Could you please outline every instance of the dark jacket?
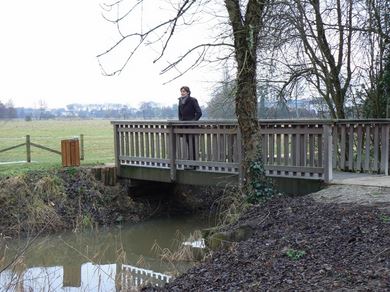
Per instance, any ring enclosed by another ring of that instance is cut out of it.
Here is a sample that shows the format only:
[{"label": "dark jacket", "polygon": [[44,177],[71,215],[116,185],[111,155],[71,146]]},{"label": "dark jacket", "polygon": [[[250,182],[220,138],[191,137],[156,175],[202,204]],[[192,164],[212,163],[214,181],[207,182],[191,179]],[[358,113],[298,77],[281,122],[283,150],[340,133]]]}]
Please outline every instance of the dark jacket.
[{"label": "dark jacket", "polygon": [[178,112],[178,116],[180,121],[195,121],[199,120],[202,115],[202,112],[199,106],[197,99],[193,97],[189,96],[185,99],[185,102],[183,103],[181,98],[179,98]]}]

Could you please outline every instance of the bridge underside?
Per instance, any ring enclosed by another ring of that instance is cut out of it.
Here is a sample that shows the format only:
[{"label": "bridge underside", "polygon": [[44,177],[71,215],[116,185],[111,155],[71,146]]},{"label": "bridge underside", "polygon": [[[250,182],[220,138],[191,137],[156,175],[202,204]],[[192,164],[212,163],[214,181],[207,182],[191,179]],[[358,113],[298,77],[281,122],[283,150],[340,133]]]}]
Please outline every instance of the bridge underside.
[{"label": "bridge underside", "polygon": [[[217,173],[209,172],[204,172],[193,170],[176,170],[176,178],[174,183],[182,184],[195,185],[202,185],[206,186],[210,185],[215,186],[225,186],[228,184],[234,184],[234,185],[238,183],[238,174]],[[125,166],[121,166],[119,172],[119,177],[137,180],[145,180],[146,177],[148,181],[172,183],[170,176],[170,170],[168,169],[145,167]]]},{"label": "bridge underside", "polygon": [[[182,184],[190,185],[209,186],[224,187],[228,185],[237,185],[238,181],[238,175],[234,174],[222,173],[204,172],[193,170],[176,170],[176,180],[172,182],[170,176],[170,170],[147,167],[125,166],[121,165],[119,172],[119,177],[132,180],[143,181],[153,184],[154,182],[158,182]],[[297,177],[293,178],[281,177],[274,177],[270,176],[276,189],[280,192],[293,195],[303,195],[320,190],[323,186],[323,181],[319,179],[306,179]]]}]

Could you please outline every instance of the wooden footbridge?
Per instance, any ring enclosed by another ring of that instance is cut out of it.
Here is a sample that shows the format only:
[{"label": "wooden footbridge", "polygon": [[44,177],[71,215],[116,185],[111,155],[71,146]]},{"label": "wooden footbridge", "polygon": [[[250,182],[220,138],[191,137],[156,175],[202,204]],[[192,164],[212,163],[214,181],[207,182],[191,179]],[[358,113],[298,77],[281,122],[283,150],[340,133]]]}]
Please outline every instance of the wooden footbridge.
[{"label": "wooden footbridge", "polygon": [[[195,122],[161,121],[112,121],[114,129],[116,165],[119,177],[142,180],[191,184],[214,185],[239,182],[242,176],[240,168],[241,154],[241,138],[237,121],[204,121]],[[258,120],[262,138],[263,158],[267,176],[275,178],[290,178],[304,180],[313,180],[329,183],[332,179],[334,170],[350,172],[380,174],[388,175],[389,167],[389,136],[390,120],[340,120],[336,121],[324,120]]]}]

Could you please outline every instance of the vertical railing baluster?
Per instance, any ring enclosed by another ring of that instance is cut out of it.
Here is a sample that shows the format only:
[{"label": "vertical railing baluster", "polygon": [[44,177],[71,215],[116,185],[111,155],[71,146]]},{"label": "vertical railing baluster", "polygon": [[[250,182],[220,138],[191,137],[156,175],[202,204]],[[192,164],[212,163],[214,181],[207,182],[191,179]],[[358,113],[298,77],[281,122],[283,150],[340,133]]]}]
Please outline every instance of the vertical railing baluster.
[{"label": "vertical railing baluster", "polygon": [[170,168],[170,178],[172,182],[176,181],[176,139],[174,131],[174,126],[170,123],[168,123],[169,133],[169,148]]},{"label": "vertical railing baluster", "polygon": [[323,133],[322,138],[323,136],[324,150],[324,159],[323,163],[324,173],[324,181],[327,183],[331,181],[332,179],[332,136],[331,129],[329,125],[324,125],[323,128]]}]

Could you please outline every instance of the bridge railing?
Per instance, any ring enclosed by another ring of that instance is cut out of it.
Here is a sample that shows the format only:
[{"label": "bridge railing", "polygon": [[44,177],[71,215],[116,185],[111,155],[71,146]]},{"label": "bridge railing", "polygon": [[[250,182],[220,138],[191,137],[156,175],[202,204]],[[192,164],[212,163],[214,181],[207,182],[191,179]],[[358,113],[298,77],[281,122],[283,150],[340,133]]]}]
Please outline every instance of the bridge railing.
[{"label": "bridge railing", "polygon": [[318,179],[328,181],[332,179],[332,167],[331,162],[332,152],[332,146],[331,123],[327,121],[303,120],[294,121],[288,120],[260,120],[259,123],[263,146],[263,159],[266,171],[268,176],[289,177],[295,177],[309,179]]},{"label": "bridge railing", "polygon": [[342,171],[360,172],[379,173],[388,175],[389,163],[389,137],[390,119],[378,119],[376,120],[341,120],[334,122],[332,134],[333,136],[333,167]]},{"label": "bridge railing", "polygon": [[[193,122],[161,121],[114,121],[116,161],[117,166],[132,166],[162,168],[169,169],[172,182],[176,179],[176,170],[190,169],[205,172],[240,174],[241,148],[241,138],[237,123],[233,121],[203,121]],[[327,180],[331,179],[331,153],[332,139],[330,124],[322,121],[274,121],[267,120],[259,122],[261,130],[263,146],[263,157],[267,174],[271,176],[292,177]]]}]

